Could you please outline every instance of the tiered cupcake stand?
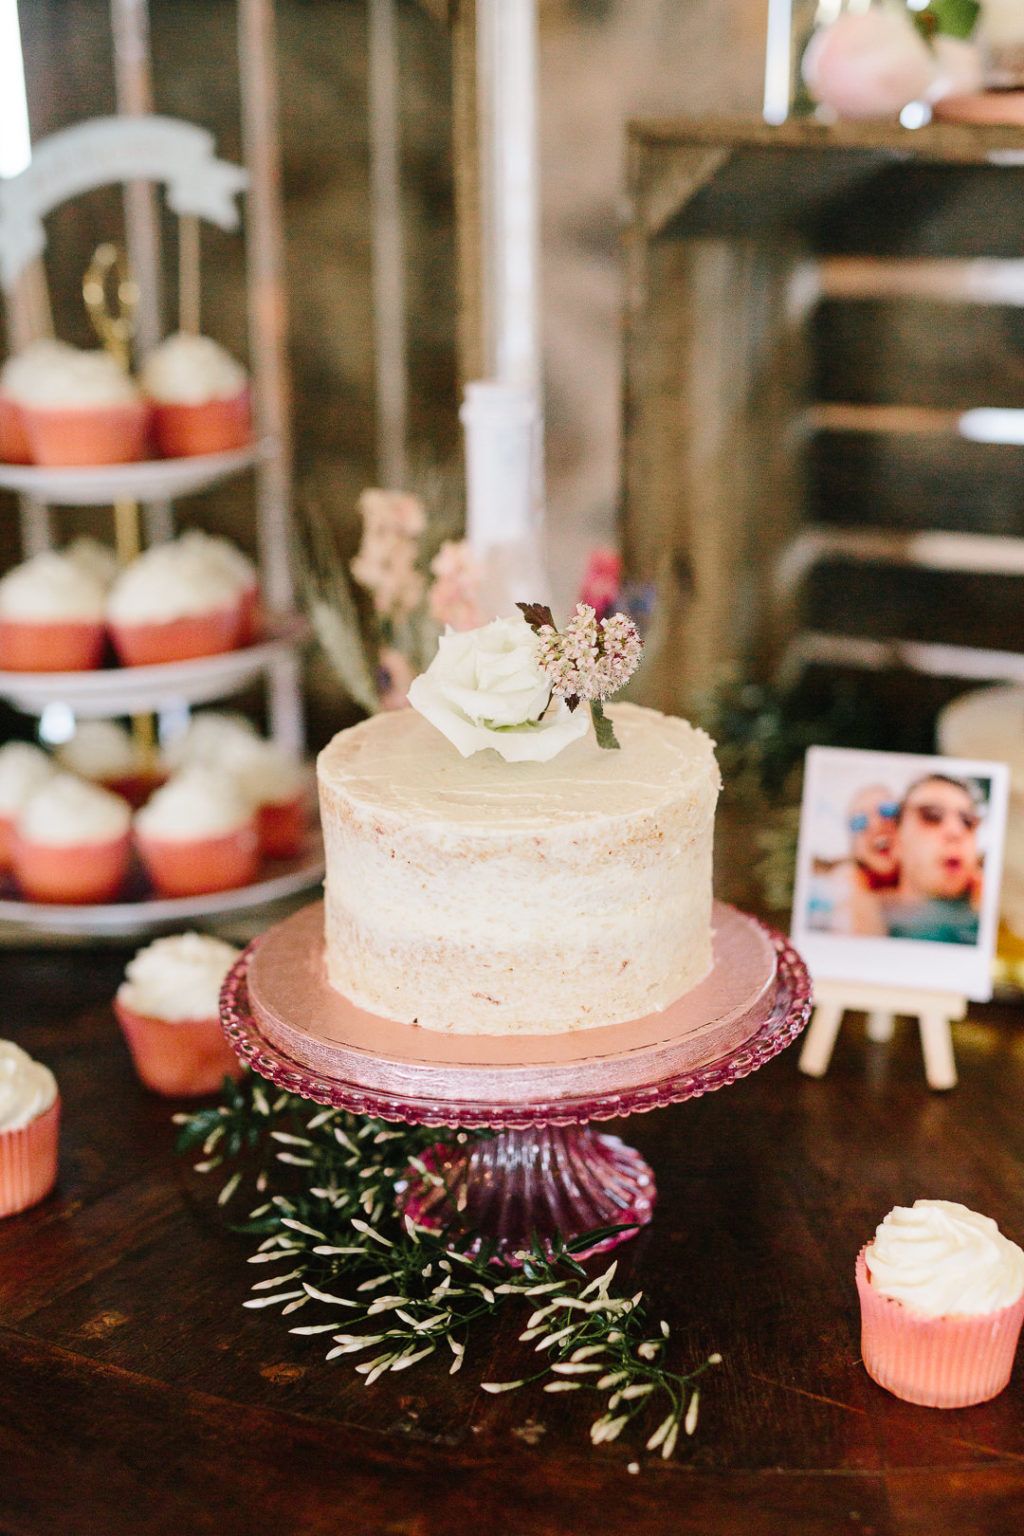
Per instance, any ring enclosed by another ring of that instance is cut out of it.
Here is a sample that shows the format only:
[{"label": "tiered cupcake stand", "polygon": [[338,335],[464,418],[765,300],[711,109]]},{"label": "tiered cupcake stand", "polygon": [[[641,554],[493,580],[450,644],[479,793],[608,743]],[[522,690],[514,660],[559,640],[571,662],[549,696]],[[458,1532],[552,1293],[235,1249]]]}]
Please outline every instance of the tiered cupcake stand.
[{"label": "tiered cupcake stand", "polygon": [[701,984],[660,1014],[623,1024],[547,1036],[472,1036],[434,1032],[365,1014],[328,985],[324,968],[322,903],[315,903],[286,919],[246,949],[228,978],[222,996],[222,1023],[239,1057],[270,1082],[317,1103],[421,1126],[492,1130],[493,1137],[439,1140],[428,1161],[428,1178],[410,1170],[398,1193],[406,1212],[420,1224],[449,1232],[453,1244],[478,1234],[493,1239],[505,1258],[558,1231],[566,1239],[605,1227],[619,1228],[589,1251],[614,1246],[650,1220],[656,1193],[653,1172],[638,1152],[590,1124],[681,1102],[734,1083],[764,1065],[798,1035],[807,1022],[812,999],[806,967],[784,937],[733,908],[715,903],[713,970]]},{"label": "tiered cupcake stand", "polygon": [[[118,116],[77,123],[34,146],[32,164],[0,186],[0,283],[12,351],[53,331],[44,263],[47,216],[64,201],[105,184],[123,183],[125,252],[138,295],[134,339],[143,353],[164,335],[159,188],[177,217],[179,329],[198,330],[200,221],[207,220],[228,231],[240,226],[239,198],[245,193],[245,243],[254,441],[239,451],[110,466],[58,468],[0,463],[0,487],[20,497],[22,555],[34,555],[53,543],[51,508],[111,507],[122,556],[123,531],[138,507],[147,544],[174,533],[173,502],[245,472],[253,475],[256,553],[267,620],[260,642],[236,651],[175,664],[65,674],[0,672],[0,697],[31,716],[61,704],[77,719],[154,715],[228,698],[253,682],[265,683],[269,734],[293,757],[303,753],[303,722],[299,652],[307,627],[295,612],[290,561],[290,444],[274,69],[272,0],[238,0],[244,166],[217,160],[211,135],[191,123],[153,115],[147,5],[141,0],[111,0]],[[243,910],[315,886],[323,870],[319,836],[313,833],[298,857],[267,868],[265,878],[241,891],[183,901],[152,901],[142,889],[107,907],[60,908],[0,898],[0,925],[59,934],[133,934]]]}]

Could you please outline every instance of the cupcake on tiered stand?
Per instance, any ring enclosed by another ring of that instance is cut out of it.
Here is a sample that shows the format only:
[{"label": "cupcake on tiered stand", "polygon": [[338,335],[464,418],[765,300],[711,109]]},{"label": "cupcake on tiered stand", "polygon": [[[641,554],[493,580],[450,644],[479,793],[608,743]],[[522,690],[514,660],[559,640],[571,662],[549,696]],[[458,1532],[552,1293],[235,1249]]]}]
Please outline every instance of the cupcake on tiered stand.
[{"label": "cupcake on tiered stand", "polygon": [[6,369],[3,389],[9,421],[21,426],[20,442],[15,431],[14,448],[23,450],[30,462],[47,467],[83,467],[133,462],[146,458],[151,411],[132,378],[107,350],[80,351],[50,341],[15,356]]},{"label": "cupcake on tiered stand", "polygon": [[44,551],[8,571],[0,581],[0,670],[23,672],[65,672],[90,670],[101,665],[105,641],[105,612],[107,596],[103,580],[80,558],[57,551]]},{"label": "cupcake on tiered stand", "polygon": [[112,901],[121,893],[129,869],[131,809],[124,799],[68,773],[56,773],[28,798],[16,820],[11,845],[11,859],[16,881],[25,897],[34,902],[79,905]]},{"label": "cupcake on tiered stand", "polygon": [[57,770],[53,761],[42,749],[30,743],[12,740],[0,747],[0,873],[10,868],[12,839],[17,818],[32,795],[54,776]]},{"label": "cupcake on tiered stand", "polygon": [[163,457],[181,457],[224,452],[245,447],[252,437],[251,403],[247,371],[224,348],[207,336],[179,331],[163,340],[144,360],[140,374],[141,389],[152,407],[154,435],[158,451]]},{"label": "cupcake on tiered stand", "polygon": [[254,805],[231,778],[217,770],[197,765],[183,769],[157,790],[134,818],[135,843],[154,888],[165,897],[186,897],[238,888],[256,880],[259,863],[259,842]]},{"label": "cupcake on tiered stand", "polygon": [[115,581],[107,603],[107,617],[112,641],[121,662],[128,666],[168,663],[232,651],[241,643],[245,618],[246,587],[240,574],[232,571],[219,553],[194,540],[183,538],[152,546],[132,562]]}]

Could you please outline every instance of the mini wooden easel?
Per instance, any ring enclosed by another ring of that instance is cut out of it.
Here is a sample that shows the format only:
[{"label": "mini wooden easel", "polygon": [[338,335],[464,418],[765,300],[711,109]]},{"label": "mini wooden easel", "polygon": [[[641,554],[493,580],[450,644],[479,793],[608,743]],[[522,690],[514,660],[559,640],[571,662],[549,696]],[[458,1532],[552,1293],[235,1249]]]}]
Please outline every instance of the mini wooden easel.
[{"label": "mini wooden easel", "polygon": [[950,1023],[966,1016],[967,999],[958,994],[864,983],[821,980],[814,983],[815,1006],[799,1060],[800,1071],[818,1078],[826,1074],[843,1015],[848,1010],[866,1011],[867,1015],[867,1036],[874,1042],[886,1042],[891,1038],[896,1014],[918,1017],[926,1078],[929,1086],[937,1090],[950,1090],[957,1082]]}]

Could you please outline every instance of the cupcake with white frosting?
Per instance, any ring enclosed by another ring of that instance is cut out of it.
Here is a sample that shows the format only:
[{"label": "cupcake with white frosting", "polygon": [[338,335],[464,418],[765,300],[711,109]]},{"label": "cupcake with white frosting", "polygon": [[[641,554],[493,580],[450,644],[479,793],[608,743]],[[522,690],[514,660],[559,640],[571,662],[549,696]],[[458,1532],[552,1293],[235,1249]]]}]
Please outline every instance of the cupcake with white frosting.
[{"label": "cupcake with white frosting", "polygon": [[92,466],[138,461],[146,456],[151,410],[127,372],[104,350],[84,351],[54,347],[33,353],[30,366],[14,370],[6,384],[7,396],[17,407],[32,463],[51,467]]},{"label": "cupcake with white frosting", "polygon": [[237,712],[203,709],[195,712],[184,729],[163,744],[163,756],[169,767],[176,770],[193,765],[216,766],[222,759],[224,752],[232,749],[235,743],[241,743],[242,747],[256,743],[261,739],[255,725],[245,716]]},{"label": "cupcake with white frosting", "polygon": [[123,797],[134,807],[142,805],[164,778],[158,757],[143,748],[129,730],[115,720],[96,719],[78,722],[72,736],[55,750],[54,757],[61,768]]},{"label": "cupcake with white frosting", "polygon": [[247,799],[256,806],[257,826],[262,856],[272,858],[293,858],[300,852],[308,818],[309,792],[309,776],[305,768],[287,755],[276,743],[264,740],[247,741],[237,739],[226,744],[220,760],[224,772],[234,779]]},{"label": "cupcake with white frosting", "polygon": [[159,452],[168,458],[223,452],[247,446],[252,436],[251,405],[247,371],[224,348],[207,336],[179,332],[167,337],[144,360],[140,375],[141,386],[153,410],[154,434]]},{"label": "cupcake with white frosting", "polygon": [[65,672],[90,670],[100,665],[104,650],[106,593],[100,579],[79,560],[57,551],[45,551],[11,569],[0,580],[0,670],[24,672]]},{"label": "cupcake with white frosting", "polygon": [[14,829],[18,817],[30,797],[53,777],[57,770],[53,760],[42,749],[28,742],[12,741],[0,746],[0,870],[9,869],[11,862],[11,848]]},{"label": "cupcake with white frosting", "polygon": [[51,1071],[12,1042],[0,1039],[0,1218],[22,1211],[40,1202],[52,1190],[57,1173],[60,1102],[56,1081]]},{"label": "cupcake with white frosting", "polygon": [[112,901],[120,894],[127,876],[130,854],[131,808],[124,799],[68,773],[58,772],[29,797],[17,818],[11,842],[11,859],[15,877],[24,897],[36,902],[79,905]]},{"label": "cupcake with white frosting", "polygon": [[251,644],[258,638],[261,628],[259,577],[256,566],[232,540],[196,529],[183,532],[178,542],[186,555],[219,568],[236,585],[240,625],[239,644]]},{"label": "cupcake with white frosting", "polygon": [[233,780],[217,770],[196,765],[179,772],[156,792],[134,818],[135,842],[150,879],[159,893],[168,897],[186,897],[236,888],[251,883],[258,873],[259,847],[254,806]]},{"label": "cupcake with white frosting", "polygon": [[33,381],[40,373],[47,374],[64,359],[74,354],[74,349],[51,338],[43,338],[31,343],[5,362],[0,372],[0,460],[17,464],[32,463],[32,454],[22,414],[21,399],[25,390],[31,393]]},{"label": "cupcake with white frosting", "polygon": [[908,1402],[943,1408],[963,1407],[990,1400],[1008,1384],[1024,1313],[1024,1251],[1001,1233],[993,1220],[954,1202],[921,1199],[911,1207],[895,1207],[877,1228],[873,1240],[858,1254],[856,1277],[862,1316],[862,1353],[866,1371],[880,1386]]},{"label": "cupcake with white frosting", "polygon": [[220,1023],[219,996],[224,980],[240,952],[221,940],[191,931],[158,939],[137,953],[126,968],[125,979],[114,998],[114,1009],[142,1083],[166,1097],[216,1092],[226,1075],[238,1078],[243,1068],[227,1042]]},{"label": "cupcake with white frosting", "polygon": [[173,662],[235,650],[243,635],[239,583],[218,559],[211,559],[199,547],[176,540],[151,547],[136,559],[119,575],[108,596],[107,615],[112,641],[123,664],[131,666]]}]

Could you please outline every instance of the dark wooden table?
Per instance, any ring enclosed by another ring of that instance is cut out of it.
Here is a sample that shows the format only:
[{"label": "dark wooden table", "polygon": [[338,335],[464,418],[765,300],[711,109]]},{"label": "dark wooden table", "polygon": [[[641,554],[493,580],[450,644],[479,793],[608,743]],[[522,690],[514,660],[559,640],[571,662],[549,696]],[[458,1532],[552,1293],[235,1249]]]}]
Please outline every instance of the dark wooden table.
[{"label": "dark wooden table", "polygon": [[12,1036],[56,1070],[66,1106],[59,1188],[41,1207],[0,1223],[0,1531],[6,1536],[358,1533],[419,1536],[468,1531],[603,1536],[607,1533],[897,1533],[901,1536],[1018,1532],[1024,1520],[1024,1362],[995,1402],[958,1413],[908,1407],[874,1386],[860,1366],[853,1268],[857,1248],[892,1205],[922,1196],[952,1198],[993,1216],[1010,1236],[1024,1240],[1024,1014],[1008,1006],[979,1009],[955,1031],[961,1086],[943,1097],[926,1090],[916,1038],[905,1023],[890,1048],[868,1045],[860,1021],[847,1021],[826,1080],[802,1079],[792,1048],[751,1079],[701,1100],[631,1120],[623,1131],[654,1164],[661,1194],[653,1224],[620,1254],[629,1276],[672,1323],[675,1358],[682,1366],[719,1349],[725,1362],[706,1383],[698,1432],[670,1464],[644,1455],[635,1442],[591,1448],[585,1394],[485,1396],[477,1384],[515,1374],[517,1324],[509,1317],[457,1378],[432,1362],[366,1389],[345,1362],[323,1363],[323,1340],[291,1338],[279,1317],[241,1309],[254,1273],[244,1262],[249,1245],[223,1228],[208,1185],[174,1157],[170,1108],[137,1085],[109,1007],[126,955],[120,951],[0,953],[1,1035]]}]

